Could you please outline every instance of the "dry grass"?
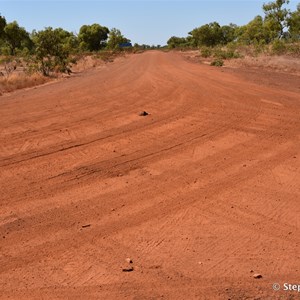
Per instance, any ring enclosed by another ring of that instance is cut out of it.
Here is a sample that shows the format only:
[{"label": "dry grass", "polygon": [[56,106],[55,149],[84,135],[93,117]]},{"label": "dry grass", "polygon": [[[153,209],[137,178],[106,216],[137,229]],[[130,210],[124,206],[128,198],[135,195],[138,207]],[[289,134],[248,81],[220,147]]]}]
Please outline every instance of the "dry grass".
[{"label": "dry grass", "polygon": [[277,72],[283,72],[296,75],[300,75],[300,62],[297,58],[285,55],[278,56],[272,55],[274,56],[260,54],[261,55],[257,57],[252,57],[248,56],[244,57],[246,58],[233,60],[226,62],[226,66],[236,68],[242,67],[260,69],[268,69]]},{"label": "dry grass", "polygon": [[[224,64],[226,67],[235,68],[263,69],[272,71],[297,75],[300,75],[300,61],[297,57],[290,55],[272,55],[268,53],[262,53],[255,55],[251,49],[245,50],[238,48],[237,52],[242,54],[242,58],[231,59],[227,59]],[[189,51],[181,52],[183,56],[187,59],[196,63],[200,63],[210,65],[213,60],[212,57],[205,58],[200,55],[198,50],[191,50]]]},{"label": "dry grass", "polygon": [[39,85],[44,83],[50,80],[50,79],[43,76],[39,74],[36,74],[28,75],[24,73],[17,73],[10,75],[8,78],[4,77],[0,77],[0,93],[11,92],[20,89],[27,88]]},{"label": "dry grass", "polygon": [[77,57],[76,58],[77,62],[72,67],[72,72],[76,73],[78,72],[82,72],[86,70],[100,66],[104,64],[104,62],[103,61],[96,58],[95,55],[82,55]]}]

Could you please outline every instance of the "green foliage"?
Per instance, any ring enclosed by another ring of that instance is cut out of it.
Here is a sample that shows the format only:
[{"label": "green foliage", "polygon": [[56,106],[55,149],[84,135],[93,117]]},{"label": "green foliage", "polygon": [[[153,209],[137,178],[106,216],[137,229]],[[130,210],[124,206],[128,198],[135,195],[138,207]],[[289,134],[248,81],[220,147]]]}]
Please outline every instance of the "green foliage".
[{"label": "green foliage", "polygon": [[61,72],[70,72],[70,66],[71,62],[69,58],[69,52],[64,43],[65,40],[63,35],[61,29],[57,29],[53,30],[50,26],[41,31],[34,33],[33,38],[36,46],[35,51],[35,58],[36,68],[45,76],[49,76],[52,72],[56,71]]},{"label": "green foliage", "polygon": [[202,48],[201,46],[200,52],[202,57],[207,58],[211,56],[212,54],[212,48],[203,46]]},{"label": "green foliage", "polygon": [[292,38],[296,40],[298,39],[299,41],[300,37],[300,3],[299,3],[296,11],[291,13],[290,17],[287,22],[289,27],[289,31]]},{"label": "green foliage", "polygon": [[232,24],[226,25],[221,27],[222,35],[222,39],[221,43],[223,44],[227,44],[233,42],[236,38],[236,34],[238,27],[237,25],[230,23]]},{"label": "green foliage", "polygon": [[255,42],[253,43],[254,49],[255,56],[256,55],[258,55],[262,53],[268,52],[268,48],[266,46],[266,42],[263,40],[259,40],[261,41]]},{"label": "green foliage", "polygon": [[183,48],[187,46],[188,46],[189,43],[186,38],[173,36],[167,41],[168,48],[170,49],[179,48]]},{"label": "green foliage", "polygon": [[65,50],[70,53],[74,53],[78,52],[79,45],[79,41],[77,37],[73,34],[75,33],[69,32],[61,28],[57,28],[56,30],[55,28],[55,32],[59,37],[63,45],[64,50]]},{"label": "green foliage", "polygon": [[108,37],[109,29],[98,24],[95,24],[91,25],[83,25],[80,29],[78,37],[80,44],[81,49],[91,51],[97,51],[105,47],[106,45],[106,41]]},{"label": "green foliage", "polygon": [[11,51],[7,44],[3,42],[2,44],[1,42],[0,51],[1,55],[8,56],[12,55],[11,54]]},{"label": "green foliage", "polygon": [[274,38],[280,38],[284,36],[284,29],[287,28],[288,24],[289,10],[284,7],[284,5],[288,4],[290,0],[275,0],[275,1],[267,3],[263,5],[263,9],[265,14],[265,21],[269,30],[271,31],[273,39]]},{"label": "green foliage", "polygon": [[16,71],[17,67],[21,65],[21,61],[18,59],[12,56],[5,56],[0,59],[0,63],[3,67],[1,74],[2,75],[3,75],[6,80],[7,80],[14,71]]},{"label": "green foliage", "polygon": [[[213,65],[220,65],[223,60],[240,57],[237,46],[244,47],[245,52],[251,55],[271,50],[275,54],[286,54],[300,55],[300,2],[296,11],[292,12],[287,8],[290,0],[272,0],[262,6],[265,17],[257,16],[247,24],[243,26],[232,24],[222,26],[216,22],[203,25],[192,30],[187,37],[179,37],[173,36],[167,41],[168,49],[200,48],[201,57],[215,57]],[[80,28],[78,36],[61,28],[53,29],[49,27],[44,30],[30,34],[16,22],[7,23],[5,18],[0,15],[0,51],[2,55],[27,58],[32,62],[31,66],[47,76],[54,72],[70,72],[71,56],[75,56],[86,51],[100,51],[104,60],[110,61],[113,55],[119,48],[120,44],[131,42],[123,36],[120,30],[113,28],[109,31],[107,27],[98,24],[84,25]],[[146,49],[167,49],[158,45],[141,45],[135,44],[132,51],[136,52]],[[11,70],[7,62],[7,72]]]},{"label": "green foliage", "polygon": [[110,49],[115,50],[113,49],[117,49],[121,48],[118,46],[123,43],[127,43],[131,41],[130,40],[123,36],[120,30],[116,29],[117,28],[112,28],[109,33],[107,45],[107,48]]},{"label": "green foliage", "polygon": [[246,25],[240,27],[237,32],[238,38],[238,40],[244,44],[248,44],[248,45],[262,41],[268,42],[269,40],[270,32],[266,26],[265,26],[263,18],[260,16],[256,16],[255,18]]},{"label": "green foliage", "polygon": [[221,59],[215,59],[215,60],[211,62],[211,66],[223,67],[222,66],[224,65],[224,61]]},{"label": "green foliage", "polygon": [[271,47],[272,53],[272,54],[279,55],[284,55],[282,54],[289,55],[297,57],[300,57],[300,42],[293,42],[293,41],[289,43],[289,42],[282,40],[275,40],[272,44],[272,49]]},{"label": "green foliage", "polygon": [[293,43],[289,44],[286,45],[288,53],[290,53],[290,54],[295,56],[300,57],[300,42],[295,43],[294,41]]},{"label": "green foliage", "polygon": [[198,28],[196,28],[189,33],[191,35],[194,47],[195,46],[202,46],[202,45],[211,47],[221,43],[222,39],[222,32],[221,27],[217,22],[213,22],[213,23],[206,24]]},{"label": "green foliage", "polygon": [[236,52],[237,54],[238,50],[238,43],[236,42],[231,42],[226,45],[226,49],[229,51]]},{"label": "green foliage", "polygon": [[[276,0],[263,5],[263,10],[265,14],[265,17],[257,16],[247,24],[240,27],[234,24],[232,24],[221,26],[216,21],[193,29],[186,38],[171,37],[168,41],[169,48],[181,48],[189,46],[202,48],[203,46],[208,47],[224,46],[233,43],[237,43],[240,45],[253,45],[256,53],[260,53],[266,51],[267,47],[265,46],[277,39],[283,39],[287,40],[291,37],[293,41],[300,41],[300,3],[299,3],[295,12],[290,13],[290,11],[286,7],[290,0]],[[236,57],[236,52],[232,53],[219,53],[219,56],[226,58],[231,57]],[[208,49],[201,52],[204,57],[209,55]]]},{"label": "green foliage", "polygon": [[1,39],[4,35],[4,29],[6,25],[6,19],[0,15],[0,37]]},{"label": "green foliage", "polygon": [[218,47],[214,49],[213,56],[217,58],[226,60],[227,59],[239,58],[241,57],[239,53],[234,50],[228,49],[224,50]]},{"label": "green foliage", "polygon": [[212,23],[206,24],[198,28],[196,28],[189,33],[191,42],[192,45],[198,47],[205,46],[209,47],[213,47],[217,45],[224,45],[231,42],[235,40],[236,37],[237,25],[230,23],[232,24],[221,26],[216,21]]},{"label": "green foliage", "polygon": [[273,53],[278,55],[283,54],[285,53],[287,49],[286,47],[286,43],[284,41],[280,40],[275,40],[272,44],[272,51]]},{"label": "green foliage", "polygon": [[4,28],[4,34],[3,38],[9,48],[11,56],[16,54],[16,48],[21,49],[25,47],[30,48],[32,45],[29,35],[23,27],[20,27],[16,21],[14,21],[14,22],[6,24]]}]

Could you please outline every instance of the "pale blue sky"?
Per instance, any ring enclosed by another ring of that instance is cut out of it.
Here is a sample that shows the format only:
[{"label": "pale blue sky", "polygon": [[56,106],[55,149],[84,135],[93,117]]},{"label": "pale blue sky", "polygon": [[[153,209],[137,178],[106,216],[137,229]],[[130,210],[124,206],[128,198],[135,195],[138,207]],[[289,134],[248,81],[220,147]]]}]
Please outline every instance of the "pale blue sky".
[{"label": "pale blue sky", "polygon": [[[202,0],[186,1],[158,0],[114,1],[88,0],[84,1],[80,0],[67,0],[63,1],[55,0],[49,1],[37,0],[33,1],[21,0],[0,0],[0,14],[6,17],[8,22],[15,20],[30,32],[34,29],[40,30],[48,26],[57,27],[61,27],[70,31],[78,32],[80,27],[85,24],[89,24],[98,23],[109,28],[115,27],[121,30],[126,37],[132,40],[133,43],[158,44],[164,45],[171,35],[182,36],[186,36],[189,31],[206,23],[216,21],[223,25],[231,22],[240,25],[245,24],[258,14],[263,15],[262,8],[262,4],[269,1],[251,0],[253,1],[245,0],[234,1],[218,0],[208,1]],[[288,7],[295,11],[298,1],[291,1]]]}]

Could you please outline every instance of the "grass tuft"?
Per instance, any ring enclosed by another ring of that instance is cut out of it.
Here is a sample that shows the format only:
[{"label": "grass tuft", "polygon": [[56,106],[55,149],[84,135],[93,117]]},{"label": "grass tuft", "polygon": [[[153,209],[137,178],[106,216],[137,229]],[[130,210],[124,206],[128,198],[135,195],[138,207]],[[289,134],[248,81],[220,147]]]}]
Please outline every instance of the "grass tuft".
[{"label": "grass tuft", "polygon": [[0,93],[11,92],[19,89],[28,88],[39,85],[43,84],[49,80],[49,79],[39,74],[35,74],[29,75],[22,73],[20,74],[13,74],[7,78],[3,77],[0,77]]}]

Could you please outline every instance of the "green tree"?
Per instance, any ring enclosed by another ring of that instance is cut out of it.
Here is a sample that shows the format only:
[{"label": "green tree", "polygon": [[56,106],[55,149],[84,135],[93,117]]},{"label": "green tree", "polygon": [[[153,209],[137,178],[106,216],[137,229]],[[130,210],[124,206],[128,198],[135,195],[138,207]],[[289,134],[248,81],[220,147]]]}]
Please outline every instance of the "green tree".
[{"label": "green tree", "polygon": [[120,30],[115,28],[112,28],[109,33],[107,44],[107,48],[112,49],[118,49],[120,44],[125,43],[131,42],[130,41],[130,40],[123,36]]},{"label": "green tree", "polygon": [[246,44],[251,44],[253,43],[258,44],[264,42],[269,42],[270,38],[270,31],[265,25],[263,18],[260,16],[256,16],[255,18],[246,25],[242,26],[238,29],[238,40]]},{"label": "green tree", "polygon": [[58,29],[55,29],[56,34],[58,34],[61,41],[64,49],[71,53],[76,53],[79,47],[79,41],[77,37],[74,33],[67,31],[61,28],[56,28]]},{"label": "green tree", "polygon": [[170,48],[171,49],[184,47],[188,45],[187,39],[183,37],[179,37],[173,36],[167,41],[168,48]]},{"label": "green tree", "polygon": [[70,73],[70,66],[69,51],[64,46],[64,40],[61,33],[62,33],[61,29],[56,29],[54,30],[50,27],[48,27],[43,30],[33,34],[33,38],[35,45],[35,57],[38,69],[44,76],[49,76],[51,72],[55,71],[66,72]]},{"label": "green tree", "polygon": [[221,27],[218,22],[214,22],[212,23],[206,24],[198,28],[196,28],[189,33],[192,37],[193,42],[194,46],[215,46],[222,43],[223,41],[223,35]]},{"label": "green tree", "polygon": [[227,44],[235,40],[236,38],[236,33],[238,26],[234,24],[230,23],[232,24],[222,26],[221,28],[222,36],[222,42],[223,44]]},{"label": "green tree", "polygon": [[26,30],[22,27],[21,28],[15,20],[14,22],[6,24],[4,28],[4,39],[10,50],[10,54],[13,55],[17,54],[16,53],[16,49],[21,49],[30,44],[30,39],[29,35]]},{"label": "green tree", "polygon": [[3,18],[0,14],[0,38],[3,38],[4,34],[4,29],[6,25],[6,20],[4,16]]},{"label": "green tree", "polygon": [[270,30],[272,34],[271,35],[272,39],[276,38],[280,38],[284,36],[284,32],[287,27],[288,23],[289,14],[289,10],[283,6],[289,3],[289,0],[275,0],[274,2],[270,2],[263,5],[263,9],[265,14],[265,19],[266,27]]},{"label": "green tree", "polygon": [[300,2],[297,6],[297,10],[291,13],[290,17],[288,21],[289,31],[290,34],[293,38],[300,39]]},{"label": "green tree", "polygon": [[105,47],[105,43],[108,37],[109,29],[98,24],[95,24],[91,25],[83,25],[80,29],[79,35],[78,36],[80,43],[81,48],[84,50],[95,51],[99,50],[104,47]]}]

